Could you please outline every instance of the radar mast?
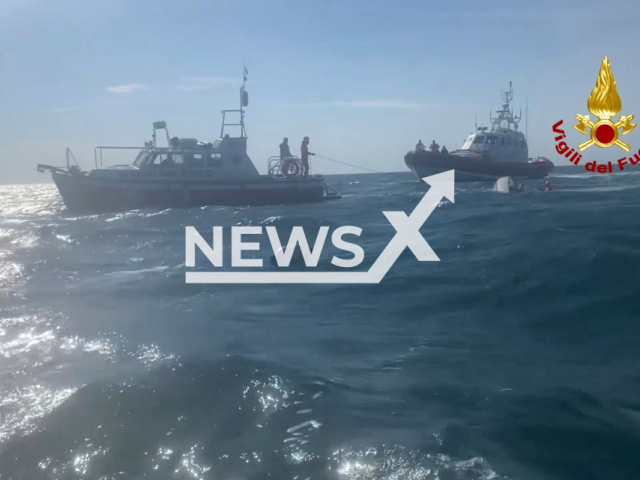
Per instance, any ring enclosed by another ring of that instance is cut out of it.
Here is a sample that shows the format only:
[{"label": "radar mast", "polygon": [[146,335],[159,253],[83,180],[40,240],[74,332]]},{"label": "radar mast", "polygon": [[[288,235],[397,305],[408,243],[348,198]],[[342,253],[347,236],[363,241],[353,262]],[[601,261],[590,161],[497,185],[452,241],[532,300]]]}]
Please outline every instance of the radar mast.
[{"label": "radar mast", "polygon": [[501,90],[501,95],[503,103],[502,108],[497,111],[497,117],[493,117],[490,112],[490,119],[492,126],[491,131],[511,130],[518,131],[518,124],[522,116],[520,111],[520,116],[514,116],[513,111],[510,104],[513,99],[513,93],[512,82],[510,81],[508,91]]}]

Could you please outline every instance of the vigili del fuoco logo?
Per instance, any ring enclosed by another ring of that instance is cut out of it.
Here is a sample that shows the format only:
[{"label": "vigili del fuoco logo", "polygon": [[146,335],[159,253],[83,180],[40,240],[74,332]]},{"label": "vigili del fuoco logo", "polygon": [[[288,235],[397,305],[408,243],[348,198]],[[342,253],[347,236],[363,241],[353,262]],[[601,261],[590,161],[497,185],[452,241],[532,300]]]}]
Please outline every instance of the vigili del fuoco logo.
[{"label": "vigili del fuoco logo", "polygon": [[[595,86],[588,99],[587,104],[588,111],[598,119],[594,123],[589,115],[575,114],[578,121],[574,126],[577,131],[591,137],[576,148],[570,147],[565,140],[566,136],[565,131],[560,128],[563,124],[563,120],[558,121],[552,128],[555,134],[556,150],[559,154],[564,156],[575,165],[580,165],[582,158],[581,152],[593,145],[601,148],[618,147],[626,152],[630,151],[632,147],[619,138],[633,130],[637,125],[632,123],[634,115],[620,115],[618,120],[614,122],[615,117],[619,114],[622,109],[621,99],[617,91],[616,82],[612,73],[608,57],[604,55]],[[612,173],[614,168],[612,162],[600,163],[594,160],[584,163],[586,171],[602,173]],[[617,168],[623,172],[627,164],[635,165],[640,162],[640,150],[629,157],[625,156],[617,160]]]}]

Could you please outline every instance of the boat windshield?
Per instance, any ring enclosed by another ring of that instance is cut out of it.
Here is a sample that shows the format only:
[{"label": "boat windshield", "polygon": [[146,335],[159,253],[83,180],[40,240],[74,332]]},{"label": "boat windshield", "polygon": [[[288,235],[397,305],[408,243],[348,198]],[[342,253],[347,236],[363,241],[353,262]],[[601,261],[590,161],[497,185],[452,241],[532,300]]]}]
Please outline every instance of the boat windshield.
[{"label": "boat windshield", "polygon": [[145,150],[141,150],[137,156],[134,162],[133,161],[133,166],[140,167],[142,164],[147,152]]},{"label": "boat windshield", "polygon": [[484,143],[485,137],[484,135],[480,135],[476,136],[473,142],[475,144],[480,144]]},{"label": "boat windshield", "polygon": [[469,148],[473,140],[473,135],[470,135],[465,141],[462,146],[461,149],[465,150]]}]

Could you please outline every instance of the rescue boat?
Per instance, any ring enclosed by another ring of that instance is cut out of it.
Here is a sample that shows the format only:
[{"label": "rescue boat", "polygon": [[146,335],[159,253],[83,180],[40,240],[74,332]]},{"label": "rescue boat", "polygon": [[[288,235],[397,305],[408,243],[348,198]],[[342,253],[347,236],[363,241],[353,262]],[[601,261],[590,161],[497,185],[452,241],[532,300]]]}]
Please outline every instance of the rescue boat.
[{"label": "rescue boat", "polygon": [[489,116],[492,124],[490,131],[487,127],[476,128],[476,132],[467,137],[460,149],[449,152],[428,151],[420,147],[407,153],[404,158],[406,165],[419,179],[453,169],[456,173],[456,181],[495,181],[502,177],[510,177],[514,179],[539,179],[547,177],[554,168],[554,164],[549,159],[542,157],[530,158],[526,136],[518,130],[518,125],[523,115],[515,116],[510,106],[514,96],[511,82],[509,90],[502,93],[503,104],[496,117]]},{"label": "rescue boat", "polygon": [[[139,147],[98,146],[94,149],[95,168],[87,172],[82,170],[68,147],[66,168],[40,164],[36,167],[41,173],[49,170],[67,209],[74,212],[116,212],[147,208],[184,208],[213,205],[254,206],[319,202],[340,197],[330,190],[321,175],[303,176],[302,162],[296,157],[269,157],[268,162],[268,175],[260,175],[247,153],[247,138],[244,123],[244,109],[248,104],[248,95],[242,82],[240,110],[223,110],[220,137],[210,143],[191,138],[170,137],[166,121],[153,122],[152,140]],[[103,166],[103,150],[140,150],[134,161],[129,165]],[[160,146],[156,140],[159,129],[166,132],[166,146]],[[230,126],[240,127],[240,135],[232,137],[224,129]],[[232,118],[239,114],[239,123],[229,123],[228,116]]]}]

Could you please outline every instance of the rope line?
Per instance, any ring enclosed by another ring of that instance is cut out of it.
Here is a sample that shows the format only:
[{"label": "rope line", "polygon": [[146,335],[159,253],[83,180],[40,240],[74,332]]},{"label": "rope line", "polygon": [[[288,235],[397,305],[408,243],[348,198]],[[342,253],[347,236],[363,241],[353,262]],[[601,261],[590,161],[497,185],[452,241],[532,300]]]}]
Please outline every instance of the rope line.
[{"label": "rope line", "polygon": [[360,170],[369,171],[375,173],[384,173],[379,171],[365,167],[360,166],[339,161],[317,154],[315,154],[315,156],[332,162],[352,167],[362,169]]}]

